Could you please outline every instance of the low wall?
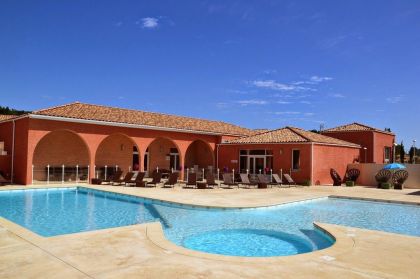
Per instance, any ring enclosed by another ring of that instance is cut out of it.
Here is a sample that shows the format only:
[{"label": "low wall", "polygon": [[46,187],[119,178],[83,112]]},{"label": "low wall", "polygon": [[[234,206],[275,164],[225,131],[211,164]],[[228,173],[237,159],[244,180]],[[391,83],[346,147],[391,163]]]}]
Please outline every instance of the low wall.
[{"label": "low wall", "polygon": [[[376,186],[377,184],[375,178],[375,174],[385,166],[385,164],[375,164],[349,164],[347,168],[355,168],[360,170],[361,174],[356,183],[360,185],[371,186]],[[409,188],[420,188],[420,164],[406,164],[406,169],[409,173],[409,176],[407,180],[404,184],[404,187]]]}]

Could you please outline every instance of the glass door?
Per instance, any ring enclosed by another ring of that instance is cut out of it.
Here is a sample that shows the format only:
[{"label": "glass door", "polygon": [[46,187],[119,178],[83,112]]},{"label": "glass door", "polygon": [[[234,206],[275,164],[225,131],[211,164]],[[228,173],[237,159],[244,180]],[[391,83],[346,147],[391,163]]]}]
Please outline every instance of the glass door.
[{"label": "glass door", "polygon": [[255,156],[249,156],[249,164],[248,162],[249,169],[249,173],[252,174],[259,174],[260,169],[262,174],[263,173],[265,168],[265,156],[257,156],[253,155]]}]

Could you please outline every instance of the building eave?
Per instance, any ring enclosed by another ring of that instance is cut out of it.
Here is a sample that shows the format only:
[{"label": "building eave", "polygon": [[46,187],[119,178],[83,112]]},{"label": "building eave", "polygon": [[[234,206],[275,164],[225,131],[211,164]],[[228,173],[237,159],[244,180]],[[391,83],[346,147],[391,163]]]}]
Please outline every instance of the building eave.
[{"label": "building eave", "polygon": [[176,132],[185,133],[200,134],[218,136],[228,136],[243,137],[244,135],[231,134],[227,133],[222,133],[206,131],[202,131],[186,129],[172,128],[157,126],[146,125],[134,124],[119,122],[115,122],[96,120],[85,119],[66,117],[45,115],[33,114],[28,114],[29,118],[33,119],[46,120],[67,122],[99,125],[121,127],[139,129],[154,130]]}]

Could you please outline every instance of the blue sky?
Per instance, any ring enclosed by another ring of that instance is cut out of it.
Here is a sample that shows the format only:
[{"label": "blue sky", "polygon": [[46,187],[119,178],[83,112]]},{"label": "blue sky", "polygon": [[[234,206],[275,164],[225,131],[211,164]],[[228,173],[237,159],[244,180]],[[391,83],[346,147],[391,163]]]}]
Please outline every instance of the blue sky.
[{"label": "blue sky", "polygon": [[420,88],[420,1],[157,1],[16,1],[2,0],[0,6],[0,104],[20,109],[32,110],[77,101],[191,116],[225,121],[252,128],[276,128],[289,125],[310,129],[317,128],[323,122],[326,128],[355,121],[382,128],[389,127],[408,145],[414,138],[420,140],[419,118]]}]

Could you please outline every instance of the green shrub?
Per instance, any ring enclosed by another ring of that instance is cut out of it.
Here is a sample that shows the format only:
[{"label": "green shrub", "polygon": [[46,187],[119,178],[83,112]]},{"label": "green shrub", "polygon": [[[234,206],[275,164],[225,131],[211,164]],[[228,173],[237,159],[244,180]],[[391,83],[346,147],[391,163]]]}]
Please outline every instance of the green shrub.
[{"label": "green shrub", "polygon": [[388,182],[383,182],[385,183],[381,183],[381,188],[384,189],[391,189],[392,188],[392,184]]},{"label": "green shrub", "polygon": [[304,186],[311,186],[312,185],[311,180],[307,180],[309,179],[305,180],[304,180],[302,184]]},{"label": "green shrub", "polygon": [[355,186],[355,182],[350,180],[348,180],[347,182],[346,180],[346,185],[347,187],[351,187]]}]

